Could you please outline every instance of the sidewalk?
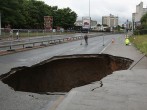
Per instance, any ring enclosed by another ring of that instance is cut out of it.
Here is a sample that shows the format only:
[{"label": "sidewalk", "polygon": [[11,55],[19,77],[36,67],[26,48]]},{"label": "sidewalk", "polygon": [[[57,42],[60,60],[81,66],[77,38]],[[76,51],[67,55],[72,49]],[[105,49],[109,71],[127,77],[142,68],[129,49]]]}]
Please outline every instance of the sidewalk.
[{"label": "sidewalk", "polygon": [[[131,59],[135,62],[131,65],[134,67],[130,70],[131,69],[121,71],[117,71],[110,75],[104,78],[100,81],[87,85],[80,87],[72,89],[67,96],[63,101],[56,109],[57,110],[146,110],[147,108],[147,57],[142,54],[132,46],[125,46],[123,42],[125,40],[121,39],[115,39],[113,43],[104,50],[103,53],[110,54],[116,56],[126,57]],[[103,86],[100,85],[103,84]]]}]

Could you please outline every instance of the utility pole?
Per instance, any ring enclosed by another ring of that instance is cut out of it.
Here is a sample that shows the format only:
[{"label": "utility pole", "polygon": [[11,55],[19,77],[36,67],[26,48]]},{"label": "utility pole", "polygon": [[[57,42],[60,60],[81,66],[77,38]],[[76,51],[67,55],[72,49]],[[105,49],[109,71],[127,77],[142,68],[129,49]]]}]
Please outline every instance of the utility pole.
[{"label": "utility pole", "polygon": [[89,18],[90,16],[90,0],[89,1]]},{"label": "utility pole", "polygon": [[104,35],[102,35],[103,39],[103,46],[105,46],[104,41]]},{"label": "utility pole", "polygon": [[126,25],[126,36],[128,33],[128,20],[127,18]]},{"label": "utility pole", "polygon": [[0,36],[1,34],[1,29],[2,31],[1,26],[1,11],[0,14]]},{"label": "utility pole", "polygon": [[91,27],[91,22],[90,11],[90,0],[89,1],[89,17],[90,21],[89,32]]},{"label": "utility pole", "polygon": [[134,27],[135,15],[133,13],[132,22],[132,33],[134,36]]}]

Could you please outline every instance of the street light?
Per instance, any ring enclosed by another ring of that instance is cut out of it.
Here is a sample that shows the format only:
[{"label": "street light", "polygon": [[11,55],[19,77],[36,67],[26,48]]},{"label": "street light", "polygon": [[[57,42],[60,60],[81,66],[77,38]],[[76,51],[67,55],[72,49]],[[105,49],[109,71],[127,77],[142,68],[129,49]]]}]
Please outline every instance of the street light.
[{"label": "street light", "polygon": [[89,18],[90,16],[90,0],[89,1]]},{"label": "street light", "polygon": [[128,20],[127,18],[126,29],[126,34],[128,34],[129,24],[128,25]]},{"label": "street light", "polygon": [[91,27],[91,23],[90,12],[90,0],[89,1],[89,17],[90,21],[89,32]]},{"label": "street light", "polygon": [[1,34],[1,12],[0,14],[0,36]]},{"label": "street light", "polygon": [[103,37],[103,46],[105,46],[104,41],[104,35],[102,35]]},{"label": "street light", "polygon": [[132,20],[132,32],[134,36],[134,25],[135,17],[134,19],[135,15],[133,15]]}]

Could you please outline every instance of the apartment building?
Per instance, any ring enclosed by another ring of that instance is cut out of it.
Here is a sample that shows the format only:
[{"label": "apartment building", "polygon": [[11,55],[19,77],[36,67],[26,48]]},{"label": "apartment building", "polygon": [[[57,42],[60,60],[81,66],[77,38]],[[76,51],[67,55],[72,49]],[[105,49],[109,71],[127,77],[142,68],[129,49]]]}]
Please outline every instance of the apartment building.
[{"label": "apartment building", "polygon": [[132,13],[132,20],[134,21],[136,25],[139,25],[140,24],[140,20],[142,16],[146,13],[147,13],[147,8],[143,8],[143,2],[140,2],[140,4],[136,5],[136,12],[134,13]]},{"label": "apartment building", "polygon": [[118,25],[118,17],[111,14],[108,16],[102,16],[102,24],[104,25],[108,25],[108,27],[114,27]]}]

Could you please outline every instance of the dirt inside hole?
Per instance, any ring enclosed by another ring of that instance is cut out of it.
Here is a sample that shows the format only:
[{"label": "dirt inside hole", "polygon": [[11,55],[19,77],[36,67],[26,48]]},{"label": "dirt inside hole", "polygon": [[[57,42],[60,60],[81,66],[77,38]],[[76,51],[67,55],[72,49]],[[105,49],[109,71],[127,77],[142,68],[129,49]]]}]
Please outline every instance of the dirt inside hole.
[{"label": "dirt inside hole", "polygon": [[11,69],[11,71],[6,74],[0,76],[0,80],[1,79],[3,83],[7,84],[15,90],[17,91],[34,92],[36,93],[41,92],[67,92],[73,88],[85,85],[95,81],[99,81],[106,76],[117,70],[123,70],[128,69],[131,64],[132,64],[133,60],[126,58],[113,56],[105,54],[89,54],[87,55],[83,54],[85,55],[72,55],[60,56],[56,56],[50,59],[44,61],[38,64],[34,65],[30,67],[20,67]]}]

